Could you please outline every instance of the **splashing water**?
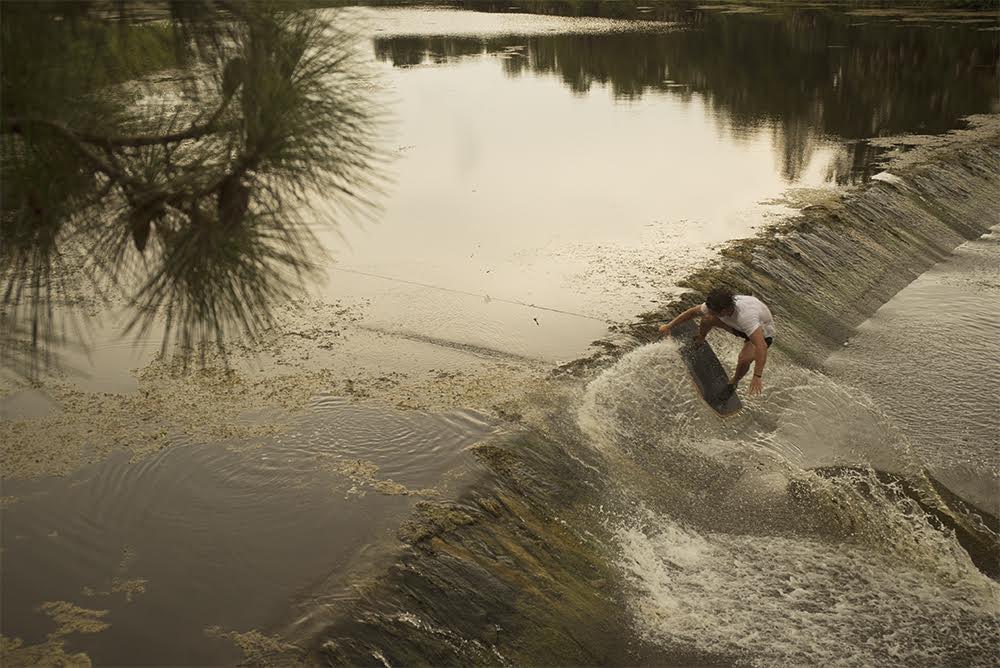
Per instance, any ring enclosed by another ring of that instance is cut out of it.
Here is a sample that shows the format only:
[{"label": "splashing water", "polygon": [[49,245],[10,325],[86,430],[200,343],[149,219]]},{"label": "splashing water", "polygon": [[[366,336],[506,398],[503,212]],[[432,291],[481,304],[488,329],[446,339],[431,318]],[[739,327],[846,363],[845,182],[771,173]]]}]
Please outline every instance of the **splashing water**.
[{"label": "splashing water", "polygon": [[649,640],[687,645],[708,651],[720,649],[740,656],[753,665],[898,666],[995,666],[1000,587],[970,566],[947,574],[900,564],[864,547],[777,536],[750,536],[700,532],[662,516],[650,517],[647,528],[623,527],[616,533],[622,550],[622,569],[634,585],[633,614],[638,631]]},{"label": "splashing water", "polygon": [[[977,569],[951,532],[932,519],[916,498],[885,472],[911,476],[920,495],[931,495],[906,441],[864,394],[817,373],[771,359],[766,394],[732,419],[721,420],[696,397],[672,342],[663,342],[634,350],[590,384],[578,413],[579,426],[589,443],[615,460],[620,489],[638,500],[639,513],[627,512],[616,520],[622,572],[635,589],[631,610],[639,633],[651,641],[735,654],[754,665],[992,665],[996,657],[995,631],[1000,620],[1000,587]],[[723,361],[735,357],[735,346],[725,339],[718,347]]]}]

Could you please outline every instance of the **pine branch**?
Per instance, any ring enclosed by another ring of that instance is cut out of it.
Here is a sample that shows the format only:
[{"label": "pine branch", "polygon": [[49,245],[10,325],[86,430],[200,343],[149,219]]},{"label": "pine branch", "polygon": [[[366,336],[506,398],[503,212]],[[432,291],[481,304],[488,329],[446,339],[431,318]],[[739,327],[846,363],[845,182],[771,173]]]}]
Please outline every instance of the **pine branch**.
[{"label": "pine branch", "polygon": [[161,135],[109,136],[80,132],[62,124],[48,119],[33,117],[11,117],[3,119],[2,132],[6,134],[23,134],[26,128],[36,126],[54,130],[64,136],[72,136],[75,141],[106,148],[133,148],[158,145],[167,145],[208,136],[232,127],[218,125],[218,120],[230,102],[231,96],[226,98],[206,123],[193,125],[182,131]]}]

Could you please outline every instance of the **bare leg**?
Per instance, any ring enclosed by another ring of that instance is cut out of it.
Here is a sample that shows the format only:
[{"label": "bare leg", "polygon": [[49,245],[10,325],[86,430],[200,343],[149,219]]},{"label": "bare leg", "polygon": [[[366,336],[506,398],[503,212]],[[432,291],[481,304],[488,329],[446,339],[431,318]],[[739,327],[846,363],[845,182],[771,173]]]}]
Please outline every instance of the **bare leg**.
[{"label": "bare leg", "polygon": [[755,346],[749,341],[747,341],[739,354],[737,366],[730,381],[731,385],[736,386],[749,370],[751,364],[755,358]]}]

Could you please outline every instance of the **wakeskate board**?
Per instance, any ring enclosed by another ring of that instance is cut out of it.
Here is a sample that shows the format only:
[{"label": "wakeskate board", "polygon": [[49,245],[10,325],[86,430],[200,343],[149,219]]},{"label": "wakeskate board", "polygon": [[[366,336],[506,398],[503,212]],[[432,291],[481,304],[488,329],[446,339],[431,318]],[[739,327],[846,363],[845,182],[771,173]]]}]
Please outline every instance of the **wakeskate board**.
[{"label": "wakeskate board", "polygon": [[707,341],[699,346],[695,346],[694,337],[698,331],[698,325],[693,321],[688,321],[671,328],[671,335],[679,345],[679,352],[695,388],[706,403],[721,416],[727,417],[736,413],[744,406],[735,391],[731,394],[726,393],[729,377],[717,356]]}]

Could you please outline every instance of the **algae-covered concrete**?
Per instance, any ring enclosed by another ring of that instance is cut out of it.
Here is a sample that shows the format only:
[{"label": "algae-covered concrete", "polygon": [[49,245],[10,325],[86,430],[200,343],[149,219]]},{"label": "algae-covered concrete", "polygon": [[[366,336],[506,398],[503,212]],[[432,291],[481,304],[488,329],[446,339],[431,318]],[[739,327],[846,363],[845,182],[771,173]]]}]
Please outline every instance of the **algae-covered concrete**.
[{"label": "algae-covered concrete", "polygon": [[636,662],[711,665],[731,665],[722,658],[679,648],[653,648],[631,638],[624,600],[627,590],[613,564],[613,543],[598,504],[607,481],[599,473],[607,465],[599,460],[579,461],[566,447],[535,432],[479,446],[476,454],[489,473],[454,503],[424,504],[398,534],[405,546],[390,570],[361,595],[356,604],[336,615],[312,641],[305,659],[309,663],[349,665],[618,665]]}]

